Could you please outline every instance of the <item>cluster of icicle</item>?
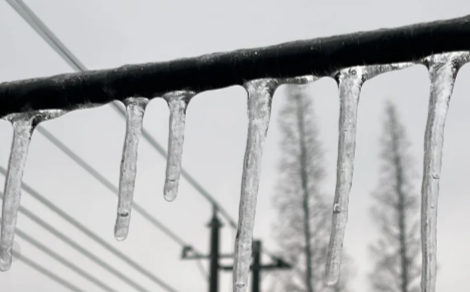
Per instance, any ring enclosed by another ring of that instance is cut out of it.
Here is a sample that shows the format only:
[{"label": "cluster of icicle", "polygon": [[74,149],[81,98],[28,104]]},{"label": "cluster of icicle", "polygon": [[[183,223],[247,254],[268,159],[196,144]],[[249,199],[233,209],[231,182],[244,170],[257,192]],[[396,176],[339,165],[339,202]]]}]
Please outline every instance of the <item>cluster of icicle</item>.
[{"label": "cluster of icicle", "polygon": [[[437,206],[445,120],[453,87],[459,68],[470,60],[470,54],[466,52],[454,52],[430,56],[416,63],[404,63],[387,65],[359,66],[343,69],[334,75],[339,87],[340,110],[336,190],[332,211],[332,228],[325,273],[325,282],[329,285],[334,285],[339,279],[342,249],[348,215],[349,194],[353,178],[357,113],[361,88],[364,82],[382,73],[405,68],[417,64],[423,64],[428,68],[431,84],[428,118],[425,137],[424,169],[422,187],[422,209],[421,222],[423,263],[421,290],[425,292],[434,292],[436,279],[436,234]],[[249,119],[247,145],[244,159],[239,214],[238,229],[235,245],[235,261],[233,273],[233,291],[240,292],[246,291],[251,258],[252,239],[263,149],[269,125],[272,98],[277,87],[283,84],[304,84],[318,80],[314,75],[288,79],[262,79],[249,81],[244,86],[248,94],[248,115]],[[2,215],[0,249],[0,270],[6,271],[10,268],[12,260],[11,250],[13,243],[21,192],[21,182],[29,145],[33,130],[40,122],[61,116],[67,112],[59,110],[45,110],[11,115],[4,118],[12,123],[14,134],[5,186]],[[138,144],[141,135],[144,112],[149,99],[141,97],[132,97],[124,100],[127,111],[127,126],[122,158],[119,187],[119,197],[115,233],[116,240],[122,241],[128,236],[135,183]],[[164,192],[164,196],[167,201],[173,201],[177,195],[181,169],[186,109],[195,92],[178,91],[166,94],[162,97],[167,101],[170,111],[168,154]]]}]

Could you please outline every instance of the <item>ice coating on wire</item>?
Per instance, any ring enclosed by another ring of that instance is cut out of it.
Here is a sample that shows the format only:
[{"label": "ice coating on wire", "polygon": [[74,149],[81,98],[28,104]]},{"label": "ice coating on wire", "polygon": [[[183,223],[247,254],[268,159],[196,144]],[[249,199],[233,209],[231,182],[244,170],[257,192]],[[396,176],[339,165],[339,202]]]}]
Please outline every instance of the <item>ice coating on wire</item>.
[{"label": "ice coating on wire", "polygon": [[169,134],[167,163],[165,184],[164,187],[164,196],[167,201],[173,201],[177,196],[179,184],[179,180],[181,175],[181,167],[184,139],[184,135],[186,111],[189,102],[195,93],[187,91],[175,91],[164,95],[164,99],[167,101],[170,111]]},{"label": "ice coating on wire", "polygon": [[142,134],[143,119],[148,102],[148,98],[132,97],[124,100],[126,107],[126,132],[121,163],[118,200],[118,208],[114,234],[116,239],[119,241],[125,240],[128,235],[131,216],[137,169],[138,147],[140,138]]},{"label": "ice coating on wire", "polygon": [[337,177],[335,195],[333,207],[332,226],[325,271],[325,283],[330,286],[336,284],[339,278],[341,263],[341,257],[346,225],[348,218],[349,193],[351,189],[354,169],[354,162],[356,138],[357,112],[361,89],[364,82],[382,73],[408,67],[412,65],[411,63],[400,63],[400,64],[365,66],[361,66],[353,67],[341,70],[337,75],[337,79],[339,87],[340,103],[339,135],[338,146]]},{"label": "ice coating on wire", "polygon": [[426,58],[424,61],[428,68],[431,84],[427,123],[425,134],[424,149],[424,160],[422,190],[421,220],[422,264],[421,292],[435,292],[436,288],[436,280],[437,258],[436,254],[437,246],[437,219],[440,173],[441,169],[445,122],[452,93],[455,81],[458,71],[462,65],[470,60],[468,52],[456,52],[436,55]]},{"label": "ice coating on wire", "polygon": [[26,163],[29,146],[32,134],[35,127],[41,122],[45,120],[55,118],[65,113],[61,110],[46,110],[32,112],[8,115],[4,119],[10,121],[13,127],[13,139],[7,172],[5,176],[5,183],[2,210],[1,228],[0,249],[0,271],[9,271],[12,261],[12,250],[18,213],[20,205],[22,181],[23,174]]},{"label": "ice coating on wire", "polygon": [[278,81],[279,85],[283,84],[287,84],[304,85],[315,81],[318,80],[318,77],[314,75],[303,75],[305,76],[301,76],[290,78],[278,79]]},{"label": "ice coating on wire", "polygon": [[271,102],[274,92],[278,85],[278,81],[270,79],[260,79],[251,81],[246,83],[245,88],[248,93],[248,135],[243,167],[238,227],[235,245],[235,256],[233,272],[233,292],[246,292],[248,287],[247,283],[252,253],[252,237],[255,217],[257,196],[258,192],[264,141],[265,142],[269,124],[271,109]]}]

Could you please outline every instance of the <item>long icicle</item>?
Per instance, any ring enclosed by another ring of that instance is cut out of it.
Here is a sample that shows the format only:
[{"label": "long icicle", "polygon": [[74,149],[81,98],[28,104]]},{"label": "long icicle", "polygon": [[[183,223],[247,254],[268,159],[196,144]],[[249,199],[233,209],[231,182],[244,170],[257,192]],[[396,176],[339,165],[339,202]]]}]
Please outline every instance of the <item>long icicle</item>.
[{"label": "long icicle", "polygon": [[327,285],[334,285],[338,280],[341,261],[342,248],[348,212],[349,193],[351,189],[354,166],[355,142],[358,104],[363,80],[363,67],[355,67],[340,71],[338,78],[340,102],[339,139],[337,169],[337,178],[335,195],[333,209],[333,220],[325,273],[325,281]]},{"label": "long icicle", "polygon": [[348,216],[349,193],[352,185],[356,139],[357,112],[361,89],[364,82],[380,74],[391,71],[405,68],[411,66],[411,63],[398,63],[400,64],[366,66],[359,66],[341,70],[337,76],[337,80],[339,88],[340,102],[339,137],[338,146],[337,177],[335,195],[333,207],[332,227],[327,257],[327,261],[325,271],[325,284],[331,286],[337,283],[340,275],[341,259],[342,250]]},{"label": "long icicle", "polygon": [[278,85],[277,80],[269,79],[261,79],[247,82],[244,86],[248,93],[248,133],[246,149],[244,160],[242,179],[238,226],[235,245],[235,258],[233,272],[233,292],[242,292],[247,291],[247,283],[250,266],[252,243],[252,237],[255,217],[257,196],[258,192],[264,141],[265,142],[269,124],[271,109],[271,103],[272,97]]},{"label": "long icicle", "polygon": [[118,205],[117,215],[114,233],[117,240],[122,241],[128,237],[134,193],[137,168],[138,146],[142,132],[142,128],[145,109],[148,103],[148,98],[132,97],[124,100],[126,107],[126,132],[122,155],[119,186]]},{"label": "long icicle", "polygon": [[183,151],[184,137],[186,110],[190,100],[195,94],[194,92],[182,91],[176,91],[165,94],[163,98],[167,101],[170,111],[169,135],[168,148],[168,153],[165,184],[164,187],[164,198],[170,202],[176,199],[177,196],[181,171],[182,155]]},{"label": "long icicle", "polygon": [[12,250],[19,207],[20,205],[22,179],[30,142],[34,128],[42,121],[58,117],[66,112],[59,110],[47,110],[17,114],[12,114],[4,118],[12,123],[14,133],[13,138],[8,168],[5,179],[4,197],[2,207],[1,233],[0,246],[0,271],[9,271],[12,261]]},{"label": "long icicle", "polygon": [[425,63],[428,68],[431,83],[427,125],[426,128],[424,146],[424,163],[422,187],[421,221],[422,261],[421,292],[435,292],[436,280],[437,219],[440,173],[441,169],[445,122],[451,96],[458,71],[463,64],[469,61],[469,52],[456,52],[431,56],[425,59]]}]

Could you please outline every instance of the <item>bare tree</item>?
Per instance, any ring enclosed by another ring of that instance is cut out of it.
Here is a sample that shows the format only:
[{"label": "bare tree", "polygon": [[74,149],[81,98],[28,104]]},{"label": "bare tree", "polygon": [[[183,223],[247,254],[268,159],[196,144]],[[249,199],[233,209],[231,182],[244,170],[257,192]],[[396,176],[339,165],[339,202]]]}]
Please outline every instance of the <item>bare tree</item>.
[{"label": "bare tree", "polygon": [[323,154],[315,124],[312,100],[306,96],[303,87],[290,85],[287,89],[287,101],[280,114],[280,129],[282,134],[281,145],[282,155],[279,167],[279,177],[274,200],[274,205],[278,212],[278,220],[275,225],[275,236],[281,249],[280,255],[287,261],[296,267],[288,272],[276,273],[277,284],[274,290],[285,291],[311,292],[332,291],[345,291],[346,276],[342,276],[341,282],[334,288],[327,288],[323,283],[324,272],[331,222],[329,198],[323,193],[321,186],[325,176],[325,172],[323,168]]},{"label": "bare tree", "polygon": [[380,176],[378,186],[373,195],[375,203],[371,210],[373,218],[380,230],[380,235],[376,243],[370,247],[375,261],[374,271],[370,275],[370,282],[374,292],[412,292],[419,291],[420,264],[418,258],[420,254],[419,211],[419,195],[414,193],[412,181],[413,177],[410,157],[408,151],[409,146],[404,127],[399,120],[396,107],[389,101],[385,108],[385,118],[383,134],[381,141],[382,147]]}]

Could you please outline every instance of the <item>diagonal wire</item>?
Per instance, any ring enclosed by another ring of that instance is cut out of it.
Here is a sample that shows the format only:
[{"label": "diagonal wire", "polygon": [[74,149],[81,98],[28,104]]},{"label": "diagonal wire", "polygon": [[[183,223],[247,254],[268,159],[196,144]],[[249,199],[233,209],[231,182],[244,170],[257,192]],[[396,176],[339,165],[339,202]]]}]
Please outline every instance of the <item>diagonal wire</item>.
[{"label": "diagonal wire", "polygon": [[[16,233],[19,237],[33,245],[37,248],[56,260],[62,264],[96,285],[105,291],[112,292],[118,292],[112,288],[108,286],[98,279],[89,273],[79,267],[58,254],[20,230],[16,228]],[[146,289],[141,291],[147,291]]]},{"label": "diagonal wire", "polygon": [[[16,228],[15,232],[19,237],[33,245],[37,248],[75,272],[104,290],[110,292],[118,292],[107,285],[79,267],[58,254],[39,242],[34,239],[18,228]],[[142,290],[145,291],[147,290]]]},{"label": "diagonal wire", "polygon": [[33,261],[22,255],[18,260],[23,263],[54,281],[74,292],[85,292],[85,291],[77,287],[68,281],[58,276],[54,273],[46,269]]},{"label": "diagonal wire", "polygon": [[[43,196],[23,181],[22,188],[52,211],[64,219],[71,224],[84,233],[89,237],[112,253],[119,258],[137,270],[141,273],[145,275],[155,283],[168,291],[177,292],[176,290],[171,287],[166,283],[154,275],[139,264],[127,256],[122,253],[76,220],[66,213],[61,209]],[[6,170],[0,164],[0,173],[6,176]]]},{"label": "diagonal wire", "polygon": [[[37,216],[33,212],[21,206],[20,205],[19,212],[25,215],[33,221],[44,228],[64,242],[85,256],[99,265],[103,268],[122,280],[135,288],[140,291],[148,291],[142,287],[135,282],[131,279],[108,264],[93,254],[83,247],[78,244],[68,237]],[[4,193],[0,192],[0,198],[4,199],[3,198],[3,194]]]},{"label": "diagonal wire", "polygon": [[210,279],[210,277],[205,270],[202,264],[201,260],[198,259],[197,261],[196,259],[196,263],[200,272],[204,279],[206,279],[208,282]]}]

